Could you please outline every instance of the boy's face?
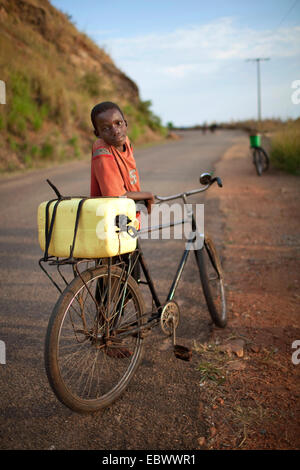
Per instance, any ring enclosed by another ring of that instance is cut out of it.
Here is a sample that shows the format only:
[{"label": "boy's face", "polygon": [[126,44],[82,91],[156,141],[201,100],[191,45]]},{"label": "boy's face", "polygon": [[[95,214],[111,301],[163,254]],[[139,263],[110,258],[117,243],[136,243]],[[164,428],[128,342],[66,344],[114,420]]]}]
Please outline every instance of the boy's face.
[{"label": "boy's face", "polygon": [[107,144],[115,147],[119,150],[123,150],[123,145],[125,144],[127,132],[127,123],[124,119],[119,111],[115,108],[103,112],[97,115],[95,119],[96,127],[95,131],[95,135],[103,139]]}]

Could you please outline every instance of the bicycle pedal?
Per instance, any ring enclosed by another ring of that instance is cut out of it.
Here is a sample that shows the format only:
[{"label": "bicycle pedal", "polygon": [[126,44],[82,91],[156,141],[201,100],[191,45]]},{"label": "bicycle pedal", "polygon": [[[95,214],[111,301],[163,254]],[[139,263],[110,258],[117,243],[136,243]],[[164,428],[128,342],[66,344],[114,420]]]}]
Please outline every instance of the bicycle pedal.
[{"label": "bicycle pedal", "polygon": [[192,350],[184,346],[176,344],[175,346],[174,344],[174,349],[173,349],[175,357],[178,359],[180,359],[186,361],[190,361],[192,357]]}]

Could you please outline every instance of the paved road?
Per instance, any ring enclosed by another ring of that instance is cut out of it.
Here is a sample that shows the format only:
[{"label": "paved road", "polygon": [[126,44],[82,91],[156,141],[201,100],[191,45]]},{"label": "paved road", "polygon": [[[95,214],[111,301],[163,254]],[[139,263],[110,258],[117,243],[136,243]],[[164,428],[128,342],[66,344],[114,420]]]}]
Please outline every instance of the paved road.
[{"label": "paved road", "polygon": [[[0,339],[6,345],[6,364],[0,364],[1,415],[0,420],[0,449],[196,449],[197,438],[205,433],[205,425],[198,418],[198,398],[200,391],[195,362],[185,363],[174,358],[169,344],[159,330],[146,339],[147,353],[128,390],[112,407],[93,415],[79,415],[72,412],[58,402],[49,387],[43,366],[43,349],[45,333],[49,316],[57,297],[57,292],[37,266],[41,253],[37,240],[36,225],[36,212],[38,204],[53,197],[53,192],[44,181],[48,178],[66,195],[89,195],[89,162],[77,162],[46,170],[42,170],[0,181],[0,261],[1,296],[0,301],[1,320]],[[199,174],[203,171],[212,169],[214,162],[240,137],[238,133],[221,131],[204,135],[198,131],[183,132],[181,140],[136,151],[136,158],[144,188],[157,194],[166,195],[197,186]],[[209,319],[205,309],[193,260],[188,264],[178,290],[178,299],[183,311],[181,324],[178,331],[180,341],[188,345],[191,340],[190,331],[197,342],[209,334]],[[164,243],[149,240],[144,242],[146,255],[151,255],[151,269],[161,292],[164,293],[177,262]]]}]

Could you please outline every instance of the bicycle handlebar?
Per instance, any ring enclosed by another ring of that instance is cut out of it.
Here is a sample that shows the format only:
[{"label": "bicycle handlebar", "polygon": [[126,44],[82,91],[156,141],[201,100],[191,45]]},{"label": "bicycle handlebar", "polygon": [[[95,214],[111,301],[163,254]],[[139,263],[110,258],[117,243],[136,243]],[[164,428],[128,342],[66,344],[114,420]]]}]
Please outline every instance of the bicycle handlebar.
[{"label": "bicycle handlebar", "polygon": [[206,174],[201,175],[200,180],[201,183],[201,180],[206,183],[204,187],[202,188],[201,188],[180,193],[170,196],[159,196],[155,195],[154,197],[156,200],[161,202],[168,201],[180,198],[182,198],[202,192],[206,191],[210,186],[216,182],[217,182],[218,186],[221,187],[223,186],[221,179],[221,178],[217,177],[211,178],[211,175],[208,173],[204,173]]},{"label": "bicycle handlebar", "polygon": [[190,196],[190,195],[199,193],[205,191],[207,188],[208,190],[209,185],[207,185],[203,188],[192,190],[174,195],[170,196],[159,196],[155,195],[154,197],[159,201],[167,201],[180,198],[186,196]]}]

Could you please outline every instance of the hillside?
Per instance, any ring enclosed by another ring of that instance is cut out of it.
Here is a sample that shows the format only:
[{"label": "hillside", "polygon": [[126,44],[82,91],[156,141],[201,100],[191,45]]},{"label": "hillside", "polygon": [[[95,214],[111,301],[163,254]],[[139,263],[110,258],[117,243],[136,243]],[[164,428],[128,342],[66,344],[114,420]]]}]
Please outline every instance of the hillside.
[{"label": "hillside", "polygon": [[129,135],[133,142],[137,143],[161,138],[164,131],[158,118],[150,111],[151,101],[141,101],[137,85],[116,66],[108,55],[83,33],[79,32],[69,19],[67,15],[53,7],[48,0],[0,0],[0,28],[1,32],[0,49],[0,79],[6,82],[6,104],[0,104],[0,127],[1,135],[0,158],[0,171],[8,171],[47,164],[72,158],[89,158],[91,145],[94,138],[90,121],[90,110],[97,103],[104,100],[116,101],[123,109],[129,122]]}]

